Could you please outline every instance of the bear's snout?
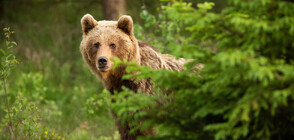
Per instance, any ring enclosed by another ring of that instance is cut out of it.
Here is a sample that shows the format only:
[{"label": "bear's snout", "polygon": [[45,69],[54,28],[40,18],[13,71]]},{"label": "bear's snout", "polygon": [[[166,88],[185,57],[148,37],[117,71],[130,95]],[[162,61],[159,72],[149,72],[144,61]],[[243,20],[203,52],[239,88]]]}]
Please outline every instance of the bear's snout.
[{"label": "bear's snout", "polygon": [[98,69],[102,71],[104,71],[108,69],[107,62],[108,64],[108,59],[104,56],[102,56],[98,58]]},{"label": "bear's snout", "polygon": [[101,67],[105,67],[107,65],[107,61],[108,61],[106,57],[104,56],[102,56],[98,58],[99,69]]}]

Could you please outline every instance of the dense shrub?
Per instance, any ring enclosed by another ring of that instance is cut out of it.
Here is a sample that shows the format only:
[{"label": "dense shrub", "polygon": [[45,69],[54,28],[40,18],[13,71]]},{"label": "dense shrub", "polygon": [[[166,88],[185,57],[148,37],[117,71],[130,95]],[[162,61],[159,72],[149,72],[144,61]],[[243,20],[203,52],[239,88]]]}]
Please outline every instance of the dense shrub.
[{"label": "dense shrub", "polygon": [[[137,79],[151,77],[156,85],[154,89],[157,95],[151,96],[144,94],[135,94],[127,90],[115,95],[108,95],[107,98],[116,100],[116,102],[109,102],[113,110],[118,114],[122,120],[132,120],[135,129],[143,129],[154,128],[158,134],[153,138],[165,139],[286,139],[293,137],[294,131],[293,127],[294,123],[293,111],[294,107],[293,101],[294,97],[294,46],[293,42],[294,34],[294,3],[286,0],[245,0],[230,0],[228,6],[219,13],[209,12],[215,4],[211,3],[199,3],[196,9],[186,2],[174,2],[167,6],[162,7],[162,14],[157,17],[150,15],[146,12],[142,13],[147,22],[144,27],[154,29],[146,34],[137,34],[138,38],[149,40],[153,45],[162,47],[162,51],[167,52],[179,57],[191,58],[195,60],[186,65],[187,69],[181,72],[177,72],[162,70],[153,71],[147,68],[130,65],[128,71],[140,71],[139,74],[125,76],[125,79],[136,75]],[[205,65],[199,72],[195,67],[200,63]],[[137,125],[144,121],[144,125]],[[137,30],[143,29],[137,26]]]}]

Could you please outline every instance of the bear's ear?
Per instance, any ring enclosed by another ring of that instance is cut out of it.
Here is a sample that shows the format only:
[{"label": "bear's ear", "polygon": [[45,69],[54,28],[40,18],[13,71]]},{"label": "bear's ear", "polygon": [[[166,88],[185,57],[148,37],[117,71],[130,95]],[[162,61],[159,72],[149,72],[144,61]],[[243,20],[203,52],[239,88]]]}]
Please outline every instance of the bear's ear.
[{"label": "bear's ear", "polygon": [[94,19],[92,15],[88,14],[86,14],[86,16],[85,14],[81,20],[82,27],[83,33],[84,33],[86,34],[96,26],[98,25],[98,22]]},{"label": "bear's ear", "polygon": [[131,17],[126,15],[124,15],[120,17],[117,24],[118,28],[119,28],[125,32],[126,34],[131,35],[133,34],[133,21]]}]

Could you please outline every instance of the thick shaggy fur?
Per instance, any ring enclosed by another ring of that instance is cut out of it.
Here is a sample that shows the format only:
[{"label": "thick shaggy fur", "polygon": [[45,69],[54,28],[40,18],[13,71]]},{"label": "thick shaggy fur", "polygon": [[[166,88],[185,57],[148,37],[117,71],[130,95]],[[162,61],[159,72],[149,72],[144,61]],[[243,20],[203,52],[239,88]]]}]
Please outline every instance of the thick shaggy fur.
[{"label": "thick shaggy fur", "polygon": [[[125,73],[125,66],[121,66],[116,69],[112,69],[113,64],[110,60],[110,58],[116,57],[122,60],[126,59],[128,62],[134,61],[139,65],[148,66],[154,69],[164,69],[180,71],[183,70],[184,59],[176,60],[173,56],[166,54],[162,54],[155,48],[147,44],[137,40],[134,35],[133,30],[133,22],[130,16],[123,16],[117,21],[96,21],[91,15],[87,14],[81,20],[83,32],[83,39],[80,46],[80,49],[84,59],[90,68],[92,72],[100,78],[105,86],[110,92],[117,91],[121,91],[121,87],[124,86],[136,92],[140,90],[146,93],[150,93],[152,86],[150,79],[140,80],[142,81],[137,82],[134,80],[123,80],[122,77]],[[122,127],[120,122],[118,122],[118,126],[121,138],[125,140],[136,139],[137,136],[142,135],[146,135],[146,133],[141,132],[137,132],[133,135],[129,135],[128,133],[130,129],[128,125]],[[98,58],[102,56],[106,58],[110,61],[106,64],[108,69],[100,69],[98,65]]]}]

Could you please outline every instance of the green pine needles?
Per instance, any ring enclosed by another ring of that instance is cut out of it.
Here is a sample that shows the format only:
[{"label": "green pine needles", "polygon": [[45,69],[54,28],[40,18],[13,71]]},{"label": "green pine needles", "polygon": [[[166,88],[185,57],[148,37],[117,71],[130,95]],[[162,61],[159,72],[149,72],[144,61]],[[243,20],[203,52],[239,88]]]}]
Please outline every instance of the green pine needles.
[{"label": "green pine needles", "polygon": [[[196,9],[186,2],[174,2],[170,5],[162,8],[163,12],[155,22],[159,24],[158,27],[167,27],[160,30],[155,29],[146,34],[165,35],[153,38],[152,42],[164,42],[153,46],[164,45],[168,47],[163,50],[179,57],[191,58],[195,60],[186,65],[187,69],[181,72],[177,72],[162,70],[154,71],[147,69],[130,66],[129,69],[141,71],[136,76],[142,78],[151,77],[156,86],[154,89],[155,95],[151,96],[143,94],[132,94],[127,90],[117,95],[117,102],[110,103],[113,109],[125,120],[132,120],[136,129],[145,129],[154,128],[157,133],[154,139],[288,139],[294,136],[294,42],[294,2],[283,0],[230,0],[227,7],[219,13],[211,12],[214,3],[207,3],[198,4]],[[195,70],[195,66],[200,63],[206,65],[199,71]],[[174,27],[178,25],[176,30],[168,27]],[[144,121],[144,125],[137,125]],[[166,34],[167,31],[174,34]]]}]

